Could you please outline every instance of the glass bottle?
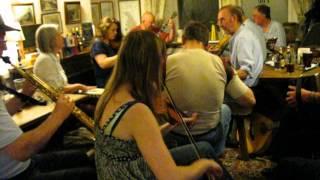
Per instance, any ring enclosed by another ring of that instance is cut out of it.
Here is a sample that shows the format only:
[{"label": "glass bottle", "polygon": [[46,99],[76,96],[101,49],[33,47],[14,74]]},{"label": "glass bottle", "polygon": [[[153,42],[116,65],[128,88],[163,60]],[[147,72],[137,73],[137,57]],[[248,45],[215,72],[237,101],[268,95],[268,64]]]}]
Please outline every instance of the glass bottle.
[{"label": "glass bottle", "polygon": [[283,47],[280,47],[279,52],[279,56],[280,66],[282,69],[285,68],[286,63],[285,60],[285,56],[284,52]]},{"label": "glass bottle", "polygon": [[294,72],[294,67],[293,56],[293,52],[291,47],[289,46],[287,46],[286,58],[286,62],[287,72],[292,73],[290,72]]}]

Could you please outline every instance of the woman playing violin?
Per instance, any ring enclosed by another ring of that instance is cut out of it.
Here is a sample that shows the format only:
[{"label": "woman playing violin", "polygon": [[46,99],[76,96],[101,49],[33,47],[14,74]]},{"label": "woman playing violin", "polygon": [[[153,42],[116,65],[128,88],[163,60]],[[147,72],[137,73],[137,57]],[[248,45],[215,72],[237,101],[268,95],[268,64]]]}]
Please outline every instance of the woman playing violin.
[{"label": "woman playing violin", "polygon": [[[106,90],[99,100],[95,116],[96,124],[96,163],[98,179],[172,179],[198,179],[207,173],[213,177],[221,176],[222,172],[221,168],[214,160],[206,159],[195,160],[192,150],[189,145],[181,147],[171,150],[171,154],[164,143],[159,126],[155,117],[155,101],[161,94],[162,67],[165,61],[165,48],[163,43],[154,33],[146,31],[135,31],[129,33],[122,44],[119,53],[119,59],[116,63],[113,73],[105,88]],[[200,143],[198,147],[200,152],[205,152],[207,156],[211,156],[212,148],[208,143]],[[162,127],[170,127],[170,125],[166,124]]]}]

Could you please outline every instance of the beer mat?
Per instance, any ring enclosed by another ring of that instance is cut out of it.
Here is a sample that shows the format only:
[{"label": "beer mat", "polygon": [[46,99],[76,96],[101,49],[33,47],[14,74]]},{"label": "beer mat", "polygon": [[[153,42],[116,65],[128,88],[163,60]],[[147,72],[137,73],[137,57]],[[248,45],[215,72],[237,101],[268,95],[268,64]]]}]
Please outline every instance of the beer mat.
[{"label": "beer mat", "polygon": [[95,96],[101,96],[104,91],[104,88],[95,88],[93,89],[88,90],[84,92],[83,93],[83,94]]},{"label": "beer mat", "polygon": [[274,61],[266,61],[265,64],[270,66],[273,67],[274,67]]},{"label": "beer mat", "polygon": [[218,44],[219,42],[219,40],[211,40],[207,43],[210,44]]},{"label": "beer mat", "polygon": [[304,71],[307,71],[315,68],[319,65],[317,64],[312,63],[310,67],[304,67]]}]

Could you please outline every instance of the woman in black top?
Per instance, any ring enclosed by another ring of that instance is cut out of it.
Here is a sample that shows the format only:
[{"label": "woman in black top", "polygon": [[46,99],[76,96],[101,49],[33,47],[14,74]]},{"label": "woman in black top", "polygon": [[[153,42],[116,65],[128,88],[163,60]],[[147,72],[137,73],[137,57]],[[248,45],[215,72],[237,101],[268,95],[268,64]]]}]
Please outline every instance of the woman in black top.
[{"label": "woman in black top", "polygon": [[112,47],[111,43],[116,40],[116,39],[119,35],[119,33],[118,29],[120,28],[116,21],[115,20],[108,17],[104,17],[101,21],[100,26],[99,24],[99,29],[101,33],[101,38],[96,40],[92,46],[91,52],[91,56],[94,66],[95,75],[96,79],[96,84],[98,88],[103,88],[106,83],[106,82],[111,74],[112,70],[117,58],[117,54],[116,50]]}]

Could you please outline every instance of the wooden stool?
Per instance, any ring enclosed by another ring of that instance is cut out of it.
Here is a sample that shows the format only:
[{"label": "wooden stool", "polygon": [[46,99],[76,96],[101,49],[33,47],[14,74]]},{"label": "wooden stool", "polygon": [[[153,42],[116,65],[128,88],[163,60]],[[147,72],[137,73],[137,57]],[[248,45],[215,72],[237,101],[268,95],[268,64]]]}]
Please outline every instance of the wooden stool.
[{"label": "wooden stool", "polygon": [[244,124],[244,120],[246,116],[247,115],[236,115],[234,116],[233,116],[236,121],[237,128],[236,128],[238,132],[239,138],[239,143],[240,157],[238,157],[242,160],[247,161],[249,160],[249,155],[247,147],[246,136],[245,128]]}]

